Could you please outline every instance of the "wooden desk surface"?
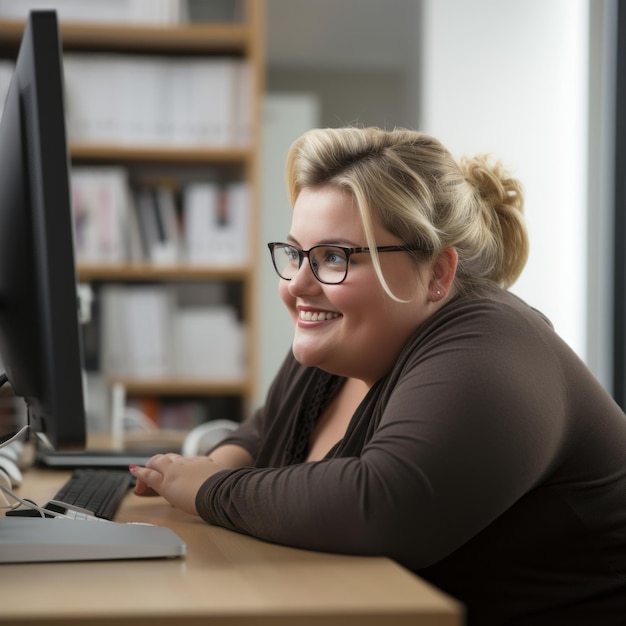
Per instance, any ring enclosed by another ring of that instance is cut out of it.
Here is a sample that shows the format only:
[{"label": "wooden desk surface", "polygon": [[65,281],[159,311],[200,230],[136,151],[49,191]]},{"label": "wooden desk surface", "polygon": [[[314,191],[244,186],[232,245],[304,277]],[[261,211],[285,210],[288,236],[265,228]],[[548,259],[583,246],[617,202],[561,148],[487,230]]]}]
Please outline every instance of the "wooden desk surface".
[{"label": "wooden desk surface", "polygon": [[[159,498],[141,498],[129,493],[115,521],[144,521],[168,526],[187,542],[187,557],[173,560],[142,560],[0,565],[0,623],[64,625],[88,624],[96,626],[125,624],[159,626],[167,624],[201,624],[232,626],[311,626],[316,624],[350,626],[399,626],[403,625],[454,626],[462,624],[460,605],[388,559],[330,555],[277,546],[209,525],[170,506]],[[17,495],[42,503],[50,499],[69,474],[62,472],[29,470]]]}]

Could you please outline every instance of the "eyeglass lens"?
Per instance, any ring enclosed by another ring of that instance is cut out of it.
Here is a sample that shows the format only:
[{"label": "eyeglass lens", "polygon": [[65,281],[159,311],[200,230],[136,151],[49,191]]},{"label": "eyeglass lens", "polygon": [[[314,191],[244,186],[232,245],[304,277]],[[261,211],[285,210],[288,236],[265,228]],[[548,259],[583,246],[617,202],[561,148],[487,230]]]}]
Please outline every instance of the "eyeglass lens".
[{"label": "eyeglass lens", "polygon": [[[308,252],[309,261],[312,271],[320,281],[331,284],[342,282],[346,276],[349,256],[345,250],[339,247],[331,246],[316,246]],[[286,244],[274,246],[273,251],[273,257],[275,268],[282,278],[289,280],[294,277],[304,259],[303,253],[295,247]]]}]

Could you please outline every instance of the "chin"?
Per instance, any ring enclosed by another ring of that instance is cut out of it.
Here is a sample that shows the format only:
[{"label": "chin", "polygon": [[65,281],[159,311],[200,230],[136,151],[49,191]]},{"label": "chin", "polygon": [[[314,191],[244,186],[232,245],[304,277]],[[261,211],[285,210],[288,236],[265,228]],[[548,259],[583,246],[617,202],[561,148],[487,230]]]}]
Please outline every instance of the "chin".
[{"label": "chin", "polygon": [[292,346],[292,352],[295,359],[302,365],[308,367],[315,367],[317,363],[309,358],[306,351],[299,350],[296,346]]},{"label": "chin", "polygon": [[317,349],[311,349],[307,346],[302,345],[295,341],[292,345],[292,351],[295,358],[301,365],[308,367],[320,367],[323,360]]}]

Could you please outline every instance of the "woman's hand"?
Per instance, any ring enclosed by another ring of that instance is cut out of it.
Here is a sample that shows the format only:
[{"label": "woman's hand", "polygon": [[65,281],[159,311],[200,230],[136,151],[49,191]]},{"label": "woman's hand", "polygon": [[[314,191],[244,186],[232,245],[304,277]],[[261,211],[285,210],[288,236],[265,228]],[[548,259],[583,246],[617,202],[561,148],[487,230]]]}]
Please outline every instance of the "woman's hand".
[{"label": "woman's hand", "polygon": [[226,468],[205,456],[185,457],[172,453],[152,457],[147,463],[145,467],[135,466],[130,466],[130,472],[138,480],[134,492],[140,496],[159,495],[166,499],[172,505],[190,514],[198,515],[195,504],[196,494],[201,486],[212,474]]}]

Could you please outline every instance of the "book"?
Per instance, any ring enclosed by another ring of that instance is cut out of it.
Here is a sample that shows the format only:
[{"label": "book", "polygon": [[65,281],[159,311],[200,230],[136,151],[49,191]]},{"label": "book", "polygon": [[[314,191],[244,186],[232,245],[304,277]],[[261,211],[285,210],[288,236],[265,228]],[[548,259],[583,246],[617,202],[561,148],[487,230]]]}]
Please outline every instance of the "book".
[{"label": "book", "polygon": [[252,244],[251,235],[251,223],[252,213],[250,205],[251,200],[248,183],[241,181],[228,183],[225,190],[229,223],[229,246],[230,254],[226,262],[233,265],[244,267],[248,265],[251,260],[250,249]]},{"label": "book", "polygon": [[[64,77],[64,91],[67,125],[67,133],[70,140],[83,143],[96,142],[121,142],[128,131],[123,125],[125,112],[126,86],[123,80],[126,74],[120,55],[112,53],[67,53],[63,55]],[[116,94],[113,99],[110,94]]]},{"label": "book", "polygon": [[126,353],[125,306],[126,286],[113,283],[102,285],[98,295],[99,315],[98,322],[100,326],[100,366],[103,374],[110,377],[123,376],[129,374]]},{"label": "book", "polygon": [[212,258],[210,235],[212,228],[212,222],[217,211],[220,199],[220,189],[218,184],[211,182],[197,182],[188,184],[184,187],[182,204],[183,216],[183,242],[185,253],[184,257],[189,264],[194,265],[211,264]]},{"label": "book", "polygon": [[189,115],[190,125],[188,129],[190,143],[223,146],[233,142],[232,132],[233,124],[233,117],[237,111],[235,104],[235,98],[236,70],[239,63],[236,59],[225,57],[191,61],[189,93],[190,97],[190,106]]},{"label": "book", "polygon": [[238,321],[236,312],[232,307],[224,306],[190,307],[180,307],[175,314],[174,335],[174,371],[176,376],[188,378],[208,378],[214,380],[241,380],[245,374],[245,333],[243,324]]},{"label": "book", "polygon": [[163,186],[159,186],[154,190],[155,208],[160,237],[160,243],[153,261],[158,264],[174,264],[180,262],[181,250],[181,243],[180,222],[177,209],[174,191],[171,187]]},{"label": "book", "polygon": [[73,53],[64,54],[64,69],[68,136],[75,142],[98,142],[139,145],[214,146],[236,145],[248,141],[241,138],[248,133],[251,113],[249,103],[251,77],[245,61],[231,57],[177,58],[158,56],[105,53]]},{"label": "book", "polygon": [[101,362],[102,372],[109,377],[122,377],[126,376],[144,378],[165,377],[172,373],[173,336],[172,332],[174,313],[176,306],[175,292],[171,286],[163,284],[158,285],[138,286],[115,284],[107,284],[101,287],[100,298],[100,310]]},{"label": "book", "polygon": [[188,262],[192,264],[204,264],[222,266],[245,267],[250,261],[250,199],[248,185],[244,182],[233,182],[223,186],[216,183],[193,183],[186,185],[183,191],[183,215],[184,245]]},{"label": "book", "polygon": [[31,10],[40,9],[56,10],[62,21],[90,23],[95,22],[123,24],[127,23],[144,24],[175,24],[188,19],[188,13],[186,7],[186,0],[91,0],[87,2],[80,0],[0,0],[0,16],[19,19],[25,19]]},{"label": "book", "polygon": [[171,331],[176,306],[173,291],[167,284],[149,286],[135,286],[127,288],[123,305],[125,313],[124,322],[126,371],[128,375],[140,378],[158,378],[170,376],[172,368],[173,335]]},{"label": "book", "polygon": [[171,188],[163,186],[143,187],[136,192],[136,224],[140,240],[143,260],[160,266],[167,265],[173,265],[179,262],[181,257],[181,242],[180,223],[174,192]]},{"label": "book", "polygon": [[74,167],[71,174],[71,185],[75,251],[77,261],[83,263],[97,263],[108,264],[124,262],[128,257],[129,250],[128,229],[132,202],[126,169],[121,167]]},{"label": "book", "polygon": [[253,83],[255,76],[251,69],[249,62],[245,61],[239,61],[234,68],[234,87],[233,104],[234,110],[231,121],[232,126],[230,131],[232,143],[239,146],[249,146],[253,138],[252,123],[253,116],[252,103]]}]

